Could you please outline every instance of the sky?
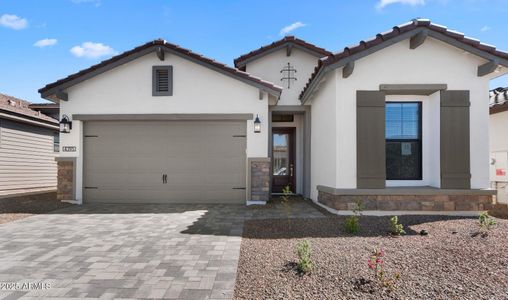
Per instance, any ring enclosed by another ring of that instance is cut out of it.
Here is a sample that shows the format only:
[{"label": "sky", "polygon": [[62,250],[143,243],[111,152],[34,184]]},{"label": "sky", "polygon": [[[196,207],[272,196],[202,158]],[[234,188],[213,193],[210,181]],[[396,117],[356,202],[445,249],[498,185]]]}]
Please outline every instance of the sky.
[{"label": "sky", "polygon": [[[234,58],[288,35],[293,35],[334,52],[417,17],[431,19],[432,21],[508,51],[508,0],[306,0],[263,0],[249,1],[235,0],[185,1],[155,0],[151,1],[117,0],[0,0],[0,92],[33,102],[47,102],[39,97],[37,90],[47,84],[154,39],[161,38],[232,66]],[[491,88],[508,85],[508,75],[491,81]]]}]

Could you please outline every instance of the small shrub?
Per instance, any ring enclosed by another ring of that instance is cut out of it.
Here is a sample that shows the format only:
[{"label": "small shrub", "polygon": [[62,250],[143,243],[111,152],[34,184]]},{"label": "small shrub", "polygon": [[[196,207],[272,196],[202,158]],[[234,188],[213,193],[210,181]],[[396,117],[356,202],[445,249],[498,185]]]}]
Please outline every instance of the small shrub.
[{"label": "small shrub", "polygon": [[384,265],[384,260],[385,254],[384,250],[381,248],[373,251],[369,260],[368,261],[368,265],[369,269],[373,272],[375,280],[384,288],[388,289],[389,292],[395,290],[397,281],[400,279],[400,273],[396,273],[392,275],[385,274]]},{"label": "small shrub", "polygon": [[310,242],[306,240],[301,242],[297,245],[296,251],[297,249],[298,260],[297,267],[299,272],[303,274],[304,274],[308,273],[312,271],[313,265],[311,259],[311,249]]},{"label": "small shrub", "polygon": [[282,202],[283,203],[286,214],[287,215],[288,223],[289,228],[291,228],[291,212],[292,212],[290,200],[292,196],[291,186],[290,185],[286,185],[283,189]]},{"label": "small shrub", "polygon": [[479,223],[481,230],[486,231],[490,230],[495,224],[496,226],[496,221],[489,215],[487,211],[483,211],[485,212],[480,213],[479,218]]},{"label": "small shrub", "polygon": [[403,225],[398,223],[398,217],[396,216],[392,216],[394,217],[390,218],[390,223],[391,233],[392,235],[396,235],[398,236],[406,233],[404,229],[403,230]]},{"label": "small shrub", "polygon": [[345,224],[344,222],[345,229],[348,233],[353,234],[359,232],[360,228],[359,221],[359,217],[355,215],[345,218]]},{"label": "small shrub", "polygon": [[356,204],[352,211],[353,211],[353,215],[346,218],[344,224],[346,232],[351,233],[349,234],[354,234],[360,231],[360,217],[362,213],[364,206],[360,199],[357,202],[356,200]]}]

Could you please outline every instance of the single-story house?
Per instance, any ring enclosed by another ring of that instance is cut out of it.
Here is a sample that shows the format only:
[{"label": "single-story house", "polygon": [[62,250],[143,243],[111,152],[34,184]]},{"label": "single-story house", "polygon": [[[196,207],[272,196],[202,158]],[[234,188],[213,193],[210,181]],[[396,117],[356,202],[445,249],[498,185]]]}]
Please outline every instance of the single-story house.
[{"label": "single-story house", "polygon": [[508,204],[508,136],[507,132],[508,126],[508,88],[500,87],[490,91],[490,117],[489,121],[490,137],[491,165],[490,178],[492,187],[498,190],[497,198],[498,202]]},{"label": "single-story house", "polygon": [[58,150],[59,136],[59,127],[58,120],[31,108],[29,102],[4,94],[0,94],[0,197],[14,196],[23,194],[56,191],[57,181],[57,165],[55,158]]},{"label": "single-story house", "polygon": [[61,151],[58,159],[59,175],[59,199],[82,203],[100,202],[171,203],[263,203],[287,186],[294,192],[334,209],[350,209],[356,200],[362,200],[368,210],[478,210],[488,207],[495,192],[489,188],[489,79],[508,73],[508,54],[488,45],[425,19],[416,19],[335,53],[290,36],[234,59],[235,69],[163,40],[152,41],[48,85],[39,90],[42,97],[60,104],[61,114]]}]

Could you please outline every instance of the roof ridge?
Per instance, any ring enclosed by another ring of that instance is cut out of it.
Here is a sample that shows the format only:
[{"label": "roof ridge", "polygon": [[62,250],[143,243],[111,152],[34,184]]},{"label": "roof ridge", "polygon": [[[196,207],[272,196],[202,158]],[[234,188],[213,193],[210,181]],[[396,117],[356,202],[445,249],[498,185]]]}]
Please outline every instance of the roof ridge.
[{"label": "roof ridge", "polygon": [[78,78],[86,74],[101,68],[142,50],[158,45],[166,47],[172,50],[216,67],[221,69],[224,71],[262,85],[280,93],[282,88],[268,81],[263,80],[248,73],[227,65],[214,59],[210,58],[186,48],[180,46],[166,41],[162,39],[155,39],[132,49],[123,52],[108,59],[102,61],[96,64],[60,79],[39,89],[39,93],[43,93],[52,89],[66,82],[68,82]]},{"label": "roof ridge", "polygon": [[262,46],[257,49],[253,50],[234,59],[234,65],[238,68],[238,64],[245,60],[249,58],[254,57],[264,52],[282,45],[286,43],[293,42],[314,52],[322,54],[324,56],[330,55],[332,52],[325,49],[326,48],[319,47],[314,44],[308,42],[293,35],[289,35],[283,37],[283,38],[272,42],[272,43]]},{"label": "roof ridge", "polygon": [[449,30],[446,26],[431,22],[431,19],[421,18],[416,18],[408,22],[395,26],[390,30],[376,34],[375,37],[366,40],[362,40],[358,43],[351,46],[346,47],[341,51],[333,53],[320,59],[314,71],[311,75],[306,85],[300,94],[299,99],[301,100],[308,90],[311,84],[318,74],[323,68],[339,61],[354,54],[358,53],[389,40],[401,34],[420,28],[427,28],[430,30],[443,34],[460,42],[491,54],[508,60],[508,53],[497,49],[496,47],[489,44],[483,43],[476,39],[467,36],[463,33],[453,30]]}]

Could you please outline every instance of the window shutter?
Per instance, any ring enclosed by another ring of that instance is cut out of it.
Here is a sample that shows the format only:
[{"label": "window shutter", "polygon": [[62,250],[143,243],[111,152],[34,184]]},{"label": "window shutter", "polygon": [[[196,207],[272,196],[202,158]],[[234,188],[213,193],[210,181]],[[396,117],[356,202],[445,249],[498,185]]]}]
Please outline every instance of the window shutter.
[{"label": "window shutter", "polygon": [[357,91],[357,188],[385,188],[386,175],[385,122],[385,93],[378,91]]},{"label": "window shutter", "polygon": [[441,188],[456,189],[470,189],[470,181],[471,177],[470,170],[470,118],[469,114],[470,106],[470,98],[469,91],[456,91],[447,90],[441,91],[440,126],[440,154],[441,176]]},{"label": "window shutter", "polygon": [[173,90],[173,66],[153,66],[153,85],[152,92],[153,96],[172,96]]}]

